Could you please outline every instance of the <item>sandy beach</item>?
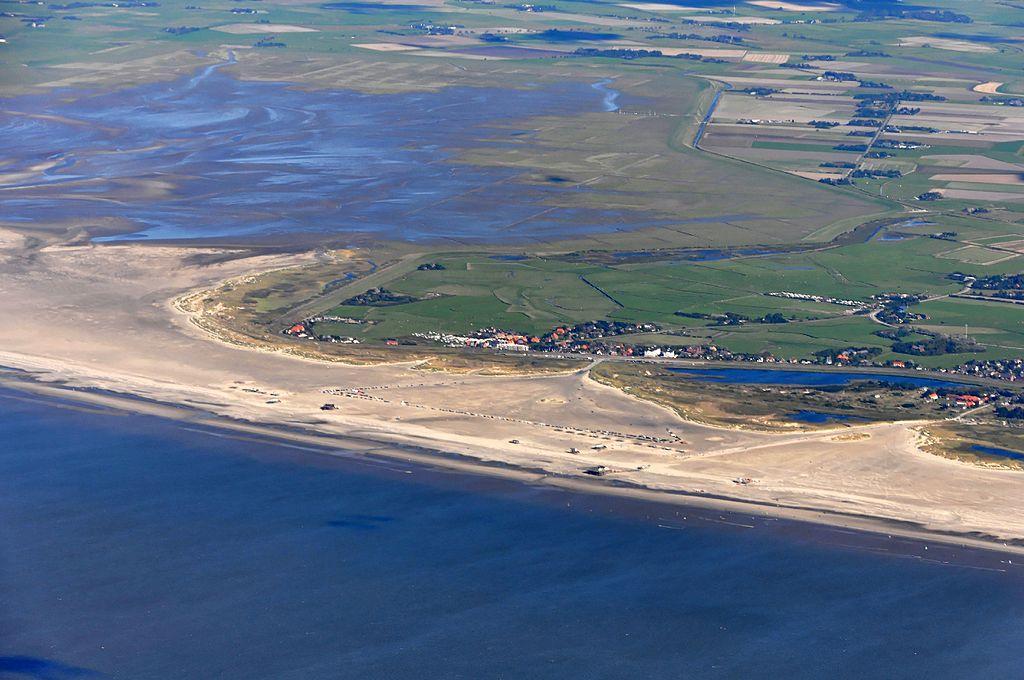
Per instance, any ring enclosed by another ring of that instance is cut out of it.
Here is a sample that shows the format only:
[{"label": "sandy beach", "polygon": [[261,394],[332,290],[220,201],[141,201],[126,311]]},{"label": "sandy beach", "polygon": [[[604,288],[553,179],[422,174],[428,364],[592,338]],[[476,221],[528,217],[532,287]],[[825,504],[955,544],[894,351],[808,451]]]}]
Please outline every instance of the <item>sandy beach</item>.
[{"label": "sandy beach", "polygon": [[[405,457],[494,474],[518,475],[535,483],[567,485],[608,493],[645,495],[672,502],[745,511],[863,529],[1020,551],[1004,542],[1024,540],[1024,496],[1020,492],[1023,473],[978,467],[924,453],[914,424],[879,424],[808,433],[774,434],[723,429],[684,421],[675,413],[590,380],[586,371],[544,376],[490,376],[429,372],[410,364],[356,366],[237,346],[218,340],[196,323],[196,308],[174,302],[230,278],[309,261],[312,254],[258,255],[203,264],[202,249],[138,245],[70,245],[56,241],[44,246],[13,231],[0,231],[0,306],[7,321],[0,329],[0,365],[24,371],[40,390],[87,388],[105,393],[77,391],[70,396],[176,417],[207,419],[238,430],[351,451]],[[615,472],[597,480],[582,473],[585,467],[604,465]],[[324,402],[337,404],[336,411],[320,411]]]}]

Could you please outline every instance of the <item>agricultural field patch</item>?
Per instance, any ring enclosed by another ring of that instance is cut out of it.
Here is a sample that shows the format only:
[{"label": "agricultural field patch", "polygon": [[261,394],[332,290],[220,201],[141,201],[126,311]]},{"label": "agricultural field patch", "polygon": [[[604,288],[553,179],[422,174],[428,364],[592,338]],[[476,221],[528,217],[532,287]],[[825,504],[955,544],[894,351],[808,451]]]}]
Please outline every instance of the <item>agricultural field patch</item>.
[{"label": "agricultural field patch", "polygon": [[954,260],[970,264],[976,264],[985,266],[1006,261],[1014,256],[1001,251],[987,248],[981,246],[969,245],[944,252],[937,255],[937,257]]},{"label": "agricultural field patch", "polygon": [[1004,191],[988,191],[971,188],[936,188],[932,189],[941,194],[944,198],[957,199],[987,203],[1009,203],[1024,200],[1024,194],[1015,193]]},{"label": "agricultural field patch", "polygon": [[795,12],[832,12],[842,9],[842,4],[830,2],[818,3],[813,2],[809,3],[805,3],[787,2],[783,0],[746,0],[747,4],[767,9]]},{"label": "agricultural field patch", "polygon": [[[466,333],[493,325],[513,332],[542,334],[555,326],[604,319],[636,324],[655,323],[659,343],[684,346],[708,342],[741,353],[769,352],[787,358],[807,358],[823,348],[876,347],[883,358],[895,358],[888,341],[875,333],[885,327],[867,316],[829,299],[855,300],[867,304],[878,294],[904,293],[937,298],[919,306],[929,317],[919,324],[931,331],[947,333],[964,318],[977,325],[981,341],[1010,346],[1018,334],[1024,308],[1004,318],[986,302],[976,309],[969,300],[942,300],[962,287],[947,276],[968,266],[985,266],[974,257],[949,258],[948,242],[924,238],[881,243],[875,241],[808,252],[759,255],[689,254],[692,259],[644,263],[634,252],[629,263],[617,265],[565,260],[561,257],[533,257],[483,253],[442,255],[430,261],[444,266],[441,271],[404,268],[392,277],[374,278],[372,284],[419,301],[406,304],[374,308],[332,307],[326,313],[370,321],[355,330],[361,338],[407,337],[417,333],[446,332]],[[354,281],[338,294],[358,292],[371,282]],[[784,315],[787,323],[760,323],[755,320],[775,314]],[[927,358],[935,365],[949,365],[956,356]],[[716,323],[724,314],[747,320],[740,323]],[[994,251],[968,244],[957,251]],[[1011,263],[1004,263],[994,271],[1013,271]],[[800,297],[779,297],[780,293],[804,295]]]},{"label": "agricultural field patch", "polygon": [[318,29],[309,27],[286,24],[274,24],[268,23],[264,24],[254,23],[236,23],[212,27],[211,30],[235,35],[289,33],[298,33],[317,32]]},{"label": "agricultural field patch", "polygon": [[968,40],[945,38],[930,36],[910,36],[900,38],[898,44],[903,47],[928,47],[937,49],[957,52],[980,53],[989,53],[997,51],[992,46]]}]

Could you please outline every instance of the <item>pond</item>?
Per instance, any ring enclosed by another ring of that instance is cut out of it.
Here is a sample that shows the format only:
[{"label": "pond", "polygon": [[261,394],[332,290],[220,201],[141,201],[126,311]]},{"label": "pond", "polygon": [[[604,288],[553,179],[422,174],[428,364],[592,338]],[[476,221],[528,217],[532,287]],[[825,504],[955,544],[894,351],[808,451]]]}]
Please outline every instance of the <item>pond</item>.
[{"label": "pond", "polygon": [[970,450],[987,455],[1007,458],[1024,461],[1024,453],[1019,452],[999,447],[995,447],[982,445],[972,445]]},{"label": "pond", "polygon": [[860,381],[880,382],[888,385],[914,388],[929,387],[936,388],[963,387],[963,383],[921,376],[911,376],[889,373],[875,373],[863,371],[823,370],[797,370],[754,368],[670,368],[669,370],[686,378],[703,382],[734,384],[772,385],[835,386],[841,386]]},{"label": "pond", "polygon": [[867,419],[863,417],[850,414],[844,414],[807,410],[802,410],[788,414],[788,418],[793,421],[808,424],[822,424],[837,423],[855,421],[866,421]]}]

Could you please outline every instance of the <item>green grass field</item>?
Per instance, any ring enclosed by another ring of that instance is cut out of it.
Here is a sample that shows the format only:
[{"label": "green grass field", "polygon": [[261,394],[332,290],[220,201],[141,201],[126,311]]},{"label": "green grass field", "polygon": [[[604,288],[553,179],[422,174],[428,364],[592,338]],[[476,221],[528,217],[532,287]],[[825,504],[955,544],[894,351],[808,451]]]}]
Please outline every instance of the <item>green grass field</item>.
[{"label": "green grass field", "polygon": [[[964,262],[935,256],[954,245],[942,240],[919,238],[900,241],[873,241],[818,251],[703,262],[683,261],[609,266],[536,257],[510,262],[485,253],[454,253],[430,257],[446,267],[443,271],[405,271],[391,278],[379,277],[372,283],[421,300],[388,307],[333,306],[329,313],[376,321],[374,325],[358,327],[366,339],[405,336],[418,332],[443,331],[461,333],[491,326],[537,334],[559,325],[599,319],[657,323],[672,334],[659,334],[656,342],[681,345],[711,343],[740,352],[769,352],[785,358],[804,358],[821,349],[868,345],[884,350],[883,358],[897,358],[888,351],[892,342],[874,334],[883,326],[840,305],[766,296],[766,292],[785,291],[865,301],[880,293],[924,294],[934,298],[916,308],[929,317],[913,325],[948,334],[959,334],[967,322],[971,334],[989,348],[983,355],[947,355],[917,359],[925,365],[952,366],[969,358],[1015,356],[1024,350],[1024,306],[948,298],[963,287],[945,277],[950,273],[966,269]],[[675,312],[714,314],[735,313],[754,319],[779,311],[792,321],[786,324],[749,323],[738,326],[715,326],[704,320],[680,317]],[[1017,259],[982,268],[985,273],[1015,273],[1021,265]],[[364,286],[358,281],[348,285],[346,294],[360,293]]]}]

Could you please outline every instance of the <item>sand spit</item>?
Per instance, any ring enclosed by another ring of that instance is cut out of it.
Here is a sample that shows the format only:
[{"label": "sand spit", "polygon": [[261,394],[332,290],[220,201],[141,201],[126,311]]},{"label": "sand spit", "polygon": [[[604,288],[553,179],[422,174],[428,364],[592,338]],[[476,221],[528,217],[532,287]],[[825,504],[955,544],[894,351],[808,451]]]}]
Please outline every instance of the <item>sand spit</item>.
[{"label": "sand spit", "polygon": [[[393,455],[456,456],[460,465],[494,465],[555,484],[579,484],[608,493],[638,493],[686,504],[730,505],[754,512],[893,533],[892,521],[906,522],[956,543],[971,542],[959,533],[997,537],[998,541],[1024,538],[1024,494],[1020,494],[1023,473],[977,467],[924,453],[913,424],[881,424],[806,433],[769,434],[715,428],[682,420],[676,413],[591,381],[586,371],[538,376],[451,374],[419,371],[414,364],[358,366],[317,361],[280,352],[258,351],[212,338],[202,317],[204,305],[173,307],[173,300],[208,289],[225,279],[312,260],[312,255],[263,255],[226,260],[197,258],[197,249],[136,245],[78,246],[54,245],[26,251],[26,241],[7,231],[0,240],[0,311],[15,322],[0,327],[0,365],[21,369],[43,387],[95,389],[145,399],[161,408],[187,407],[191,418],[231,419],[232,426],[276,431],[287,426],[291,437],[310,437],[350,451],[393,451]],[[615,472],[591,481],[582,470],[602,464]],[[335,403],[336,411],[320,411],[324,402]]]}]

